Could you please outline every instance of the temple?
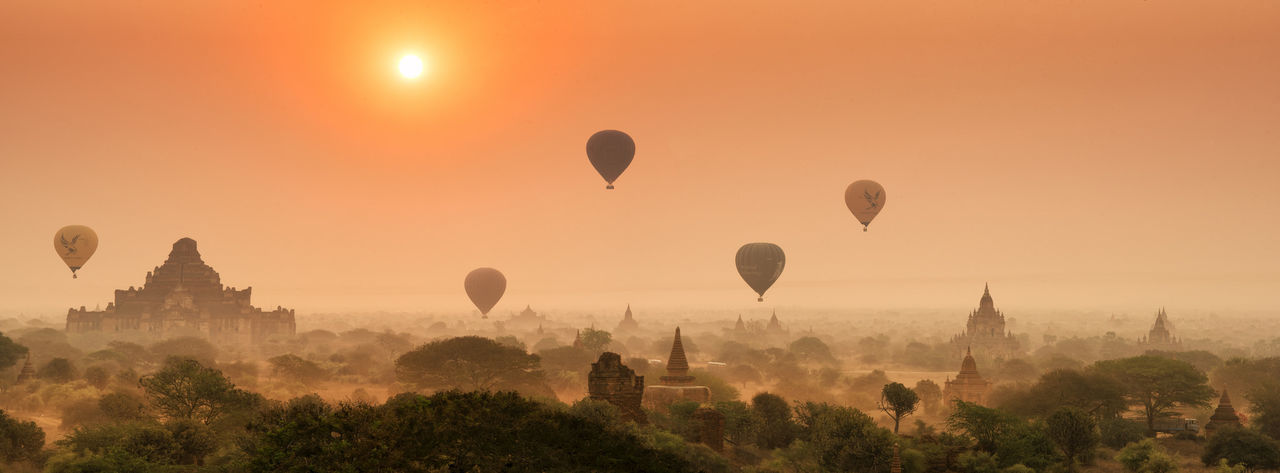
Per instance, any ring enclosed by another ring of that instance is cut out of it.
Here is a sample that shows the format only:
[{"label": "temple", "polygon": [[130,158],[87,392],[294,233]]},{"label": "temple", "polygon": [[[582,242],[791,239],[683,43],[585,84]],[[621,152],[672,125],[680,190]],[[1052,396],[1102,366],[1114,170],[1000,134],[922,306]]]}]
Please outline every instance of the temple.
[{"label": "temple", "polygon": [[647,417],[641,405],[645,389],[643,376],[637,376],[633,370],[622,364],[620,357],[617,353],[603,352],[596,363],[592,363],[592,368],[588,375],[588,391],[591,399],[609,402],[620,409],[622,420],[643,424],[647,423]]},{"label": "temple", "polygon": [[952,338],[952,345],[957,353],[962,347],[968,350],[975,348],[981,353],[989,355],[995,358],[1010,358],[1017,354],[1020,344],[1010,331],[1006,330],[1006,320],[1004,314],[996,309],[987,285],[984,290],[978,309],[971,312],[968,318],[965,331]]},{"label": "temple", "polygon": [[520,313],[512,315],[508,320],[503,323],[503,327],[514,330],[529,330],[535,327],[540,327],[547,320],[545,315],[541,315],[531,309],[531,305],[527,305]]},{"label": "temple", "polygon": [[638,322],[633,318],[633,314],[629,304],[628,304],[624,314],[624,318],[618,325],[616,329],[617,332],[624,332],[635,331],[639,329]]},{"label": "temple", "polygon": [[955,380],[946,379],[943,395],[948,404],[956,400],[985,405],[987,398],[987,393],[991,383],[982,378],[978,372],[975,360],[971,352],[967,351],[962,363],[960,371]]},{"label": "temple", "polygon": [[103,310],[69,309],[66,321],[66,331],[70,333],[139,331],[151,333],[159,339],[171,334],[200,333],[216,343],[259,343],[272,336],[293,336],[296,329],[294,311],[277,307],[274,311],[266,311],[252,306],[250,302],[252,288],[238,289],[221,285],[219,274],[201,260],[196,241],[183,237],[173,244],[172,250],[164,264],[147,273],[143,287],[115,291],[115,300]]},{"label": "temple", "polygon": [[1233,406],[1226,390],[1224,389],[1218,405],[1215,411],[1205,426],[1205,434],[1207,438],[1220,429],[1230,427],[1241,427],[1241,421]]},{"label": "temple", "polygon": [[1181,340],[1173,336],[1172,329],[1172,324],[1168,319],[1165,309],[1161,308],[1156,315],[1156,319],[1147,336],[1139,341],[1149,349],[1166,350],[1177,350],[1181,348]]},{"label": "temple", "polygon": [[789,331],[784,329],[776,314],[776,309],[772,314],[771,318],[766,327],[766,332],[771,335],[786,335]]},{"label": "temple", "polygon": [[710,389],[706,386],[700,386],[694,385],[695,377],[689,374],[690,369],[683,346],[679,327],[677,327],[675,333],[672,349],[666,367],[667,375],[660,377],[661,384],[645,388],[644,403],[651,408],[664,408],[676,401],[686,401],[707,402],[710,398]]}]

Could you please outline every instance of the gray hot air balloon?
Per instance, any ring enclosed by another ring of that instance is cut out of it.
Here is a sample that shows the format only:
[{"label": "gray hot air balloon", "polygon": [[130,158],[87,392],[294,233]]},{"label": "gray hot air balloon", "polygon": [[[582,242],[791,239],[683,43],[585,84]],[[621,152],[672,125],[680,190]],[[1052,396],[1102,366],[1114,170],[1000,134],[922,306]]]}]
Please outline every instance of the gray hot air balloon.
[{"label": "gray hot air balloon", "polygon": [[483,314],[483,318],[487,318],[488,313],[502,297],[505,291],[507,283],[505,276],[496,269],[484,267],[473,270],[465,278],[464,287],[468,296],[475,305]]},{"label": "gray hot air balloon", "polygon": [[759,296],[758,301],[763,302],[763,295],[774,283],[782,273],[785,263],[785,254],[779,246],[771,243],[748,243],[739,249],[736,256],[736,265],[740,275]]},{"label": "gray hot air balloon", "polygon": [[586,151],[592,165],[607,182],[607,189],[614,189],[613,183],[627,168],[634,158],[636,147],[635,143],[631,137],[623,132],[615,130],[603,130],[592,135],[587,142]]}]

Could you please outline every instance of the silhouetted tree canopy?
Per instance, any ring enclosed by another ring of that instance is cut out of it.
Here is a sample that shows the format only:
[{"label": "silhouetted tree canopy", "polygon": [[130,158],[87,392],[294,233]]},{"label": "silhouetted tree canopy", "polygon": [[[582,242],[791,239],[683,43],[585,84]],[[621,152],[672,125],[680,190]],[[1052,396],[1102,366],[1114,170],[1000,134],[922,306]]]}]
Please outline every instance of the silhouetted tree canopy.
[{"label": "silhouetted tree canopy", "polygon": [[1280,443],[1273,439],[1257,431],[1243,428],[1232,427],[1219,430],[1212,435],[1206,445],[1201,460],[1207,466],[1216,465],[1220,460],[1225,459],[1229,465],[1243,465],[1247,471],[1280,469]]},{"label": "silhouetted tree canopy", "polygon": [[259,402],[260,396],[238,389],[218,370],[201,365],[197,360],[170,358],[161,369],[151,375],[141,378],[139,382],[151,403],[161,414],[170,419],[192,419],[208,424],[233,411],[250,407]]},{"label": "silhouetted tree canopy", "polygon": [[0,460],[11,463],[31,461],[38,459],[44,446],[45,434],[34,422],[22,421],[12,418],[5,412],[0,409]]},{"label": "silhouetted tree canopy", "polygon": [[27,354],[28,350],[26,347],[16,343],[7,336],[0,334],[0,370],[13,366]]},{"label": "silhouetted tree canopy", "polygon": [[1120,382],[1127,402],[1140,407],[1139,412],[1146,418],[1149,431],[1154,429],[1154,419],[1167,415],[1176,407],[1206,407],[1215,394],[1214,390],[1207,385],[1207,376],[1188,362],[1153,356],[1140,356],[1128,358],[1100,361],[1093,366],[1095,370],[1111,376]]},{"label": "silhouetted tree canopy", "polygon": [[1045,421],[1048,436],[1061,451],[1064,457],[1064,464],[1068,471],[1076,471],[1076,460],[1082,456],[1091,453],[1099,442],[1096,422],[1092,416],[1079,409],[1071,407],[1063,407],[1053,412]]},{"label": "silhouetted tree canopy", "polygon": [[408,393],[391,398],[385,405],[349,404],[332,406],[313,396],[295,399],[280,407],[270,409],[252,423],[242,448],[247,457],[244,466],[250,471],[309,472],[320,471],[371,472],[375,471],[416,472],[534,471],[578,472],[617,471],[677,472],[696,471],[695,467],[678,457],[658,452],[633,435],[522,398],[513,392],[491,393],[450,391],[427,396]]},{"label": "silhouetted tree canopy", "polygon": [[73,364],[66,358],[53,358],[48,362],[37,370],[35,377],[57,383],[65,383],[73,380],[78,377],[77,371]]},{"label": "silhouetted tree canopy", "polygon": [[479,390],[516,389],[542,383],[542,374],[539,368],[539,357],[527,353],[520,349],[502,345],[491,339],[474,336],[467,336],[436,341],[423,345],[400,356],[395,362],[397,379],[418,389],[433,390],[457,389],[470,391]]},{"label": "silhouetted tree canopy", "polygon": [[894,382],[884,385],[878,407],[894,421],[893,433],[898,434],[900,422],[902,418],[915,412],[920,399],[916,393],[901,383]]}]

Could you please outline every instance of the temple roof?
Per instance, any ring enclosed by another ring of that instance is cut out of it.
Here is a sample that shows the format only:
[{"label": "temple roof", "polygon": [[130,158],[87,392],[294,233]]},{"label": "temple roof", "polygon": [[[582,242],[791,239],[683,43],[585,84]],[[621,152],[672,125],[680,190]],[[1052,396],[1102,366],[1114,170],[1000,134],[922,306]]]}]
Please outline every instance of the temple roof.
[{"label": "temple roof", "polygon": [[675,333],[674,339],[670,355],[668,359],[667,367],[668,375],[673,376],[687,376],[689,370],[689,366],[683,346],[679,327],[677,327]]},{"label": "temple roof", "polygon": [[964,357],[960,371],[960,375],[969,374],[978,375],[976,364],[976,361],[972,355],[971,350],[967,347],[965,357]]},{"label": "temple roof", "polygon": [[989,309],[994,310],[994,304],[993,299],[989,291],[989,283],[984,285],[984,293],[980,300],[979,310],[985,309]]}]

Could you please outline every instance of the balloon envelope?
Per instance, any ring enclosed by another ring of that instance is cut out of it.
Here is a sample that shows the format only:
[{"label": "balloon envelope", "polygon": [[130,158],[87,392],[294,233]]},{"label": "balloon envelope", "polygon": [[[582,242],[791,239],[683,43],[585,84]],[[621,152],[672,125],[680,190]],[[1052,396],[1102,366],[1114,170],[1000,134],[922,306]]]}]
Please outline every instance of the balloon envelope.
[{"label": "balloon envelope", "polygon": [[613,189],[613,183],[630,164],[634,157],[636,146],[632,138],[624,132],[613,130],[603,130],[592,135],[587,142],[586,149],[590,162],[597,171],[608,183],[607,189]]},{"label": "balloon envelope", "polygon": [[850,184],[845,190],[845,202],[850,211],[864,227],[865,232],[867,227],[883,208],[886,200],[886,194],[883,186],[871,180],[859,180]]},{"label": "balloon envelope", "polygon": [[58,255],[65,263],[73,273],[73,278],[76,277],[75,273],[85,264],[94,253],[98,245],[98,238],[95,232],[89,227],[80,225],[72,225],[61,228],[54,236],[53,245]]},{"label": "balloon envelope", "polygon": [[465,291],[470,299],[486,318],[488,313],[501,298],[505,291],[507,282],[505,276],[497,270],[492,268],[479,268],[472,271],[466,276],[464,284]]},{"label": "balloon envelope", "polygon": [[785,255],[780,247],[771,243],[748,243],[739,249],[736,256],[736,264],[739,274],[750,287],[758,293],[759,297],[758,301],[763,301],[763,295],[779,277],[783,270],[785,263]]}]

